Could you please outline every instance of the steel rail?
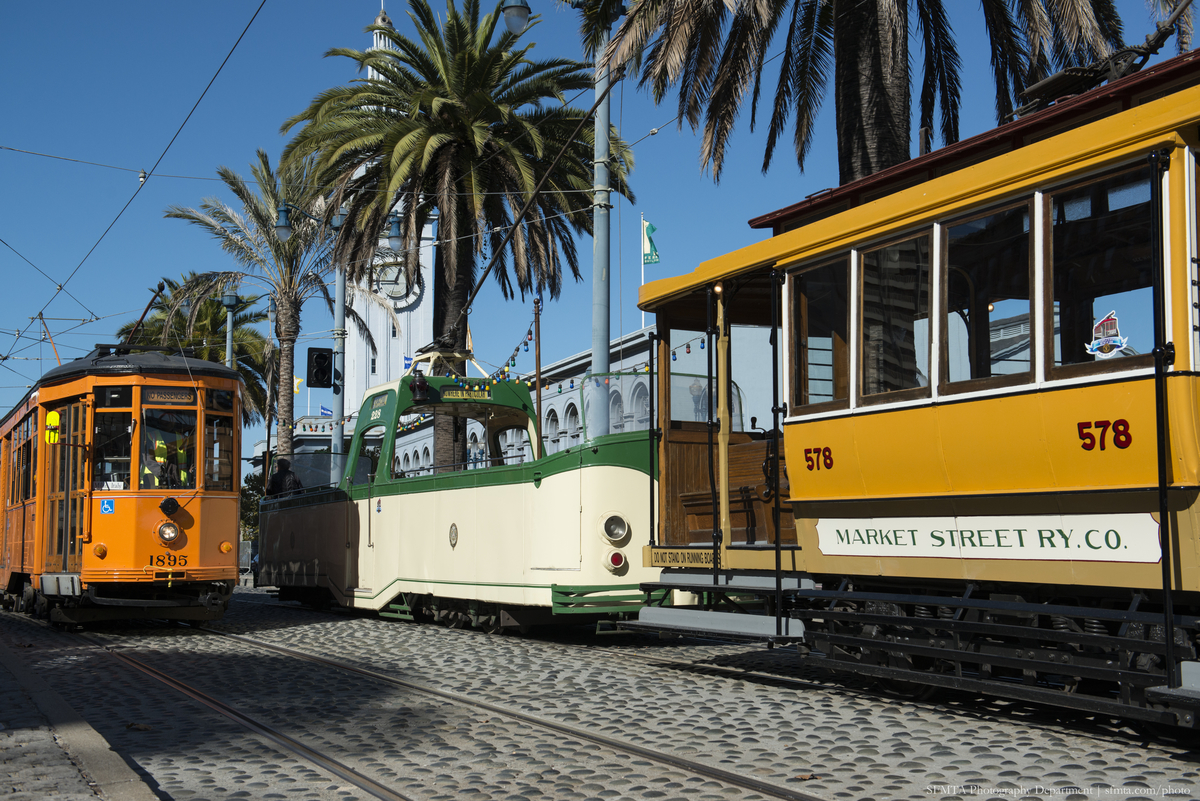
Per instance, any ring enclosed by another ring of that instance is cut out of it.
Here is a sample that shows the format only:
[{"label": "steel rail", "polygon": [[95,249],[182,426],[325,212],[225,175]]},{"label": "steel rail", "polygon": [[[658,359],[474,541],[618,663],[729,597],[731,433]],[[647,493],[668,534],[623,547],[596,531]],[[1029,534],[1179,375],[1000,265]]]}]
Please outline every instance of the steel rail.
[{"label": "steel rail", "polygon": [[477,708],[564,735],[577,738],[617,751],[635,755],[660,764],[683,770],[772,798],[785,799],[789,801],[827,801],[827,799],[690,760],[525,713],[453,692],[406,680],[337,660],[311,653],[197,625],[197,630],[235,640],[246,644],[342,670],[417,692],[427,694],[458,704]]},{"label": "steel rail", "polygon": [[118,650],[119,646],[110,646],[95,642],[87,637],[77,635],[101,648],[114,658],[210,708],[281,747],[307,760],[375,797],[384,801],[416,801],[412,797],[404,795],[305,745],[297,740],[274,729],[239,711],[235,708]]}]

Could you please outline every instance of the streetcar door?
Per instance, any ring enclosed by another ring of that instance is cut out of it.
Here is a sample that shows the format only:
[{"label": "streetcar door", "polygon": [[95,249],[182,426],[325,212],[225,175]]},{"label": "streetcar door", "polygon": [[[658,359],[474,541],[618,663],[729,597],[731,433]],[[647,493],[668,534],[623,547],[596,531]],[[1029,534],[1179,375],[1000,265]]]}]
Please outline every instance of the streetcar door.
[{"label": "streetcar door", "polygon": [[47,487],[47,513],[44,521],[46,538],[46,572],[80,572],[82,567],[82,537],[86,529],[86,516],[88,490],[86,449],[87,407],[81,398],[48,409],[46,430],[47,462],[49,469],[49,481]]}]

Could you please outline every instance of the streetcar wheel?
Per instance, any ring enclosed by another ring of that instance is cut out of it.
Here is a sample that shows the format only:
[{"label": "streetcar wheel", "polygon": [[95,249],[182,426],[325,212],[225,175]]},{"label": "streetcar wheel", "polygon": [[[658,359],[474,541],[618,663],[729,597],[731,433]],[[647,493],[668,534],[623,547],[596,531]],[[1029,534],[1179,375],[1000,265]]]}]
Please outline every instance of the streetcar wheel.
[{"label": "streetcar wheel", "polygon": [[37,619],[48,620],[50,616],[50,604],[47,598],[41,592],[36,592],[33,607],[33,617]]}]

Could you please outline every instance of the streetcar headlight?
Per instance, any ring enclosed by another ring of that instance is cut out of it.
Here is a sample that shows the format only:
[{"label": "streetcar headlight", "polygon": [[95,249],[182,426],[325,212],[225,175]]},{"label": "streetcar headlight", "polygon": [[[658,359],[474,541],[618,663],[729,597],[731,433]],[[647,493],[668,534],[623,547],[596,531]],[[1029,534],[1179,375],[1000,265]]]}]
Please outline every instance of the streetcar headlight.
[{"label": "streetcar headlight", "polygon": [[604,566],[610,572],[616,573],[623,570],[627,565],[627,561],[623,553],[617,550],[610,550],[605,557]]},{"label": "streetcar headlight", "polygon": [[623,545],[627,540],[630,534],[630,527],[625,518],[617,514],[612,514],[607,517],[602,526],[602,535],[609,542],[614,545]]},{"label": "streetcar headlight", "polygon": [[177,540],[180,534],[180,529],[174,522],[168,521],[163,521],[158,526],[157,533],[160,539],[165,543],[170,544]]},{"label": "streetcar headlight", "polygon": [[107,555],[108,551],[107,547],[103,543],[99,543],[93,546],[93,552],[96,557],[103,560]]}]

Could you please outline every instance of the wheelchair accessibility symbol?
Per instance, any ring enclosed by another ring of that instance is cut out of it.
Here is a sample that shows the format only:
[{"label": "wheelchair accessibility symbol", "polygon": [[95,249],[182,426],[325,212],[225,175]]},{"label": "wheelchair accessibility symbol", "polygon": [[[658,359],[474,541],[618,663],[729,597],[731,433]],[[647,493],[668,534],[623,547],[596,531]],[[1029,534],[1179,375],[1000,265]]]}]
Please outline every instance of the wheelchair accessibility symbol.
[{"label": "wheelchair accessibility symbol", "polygon": [[115,511],[115,499],[102,499],[100,505],[101,514],[113,514]]}]

